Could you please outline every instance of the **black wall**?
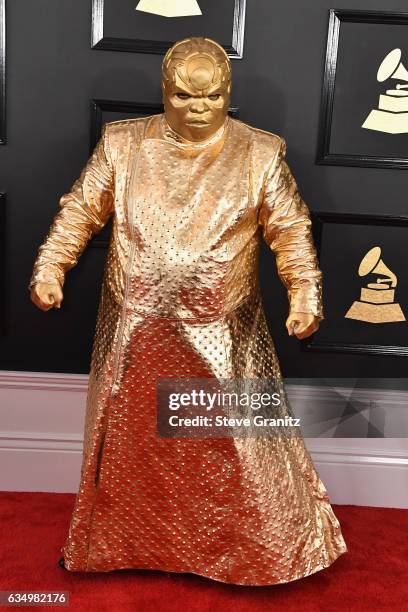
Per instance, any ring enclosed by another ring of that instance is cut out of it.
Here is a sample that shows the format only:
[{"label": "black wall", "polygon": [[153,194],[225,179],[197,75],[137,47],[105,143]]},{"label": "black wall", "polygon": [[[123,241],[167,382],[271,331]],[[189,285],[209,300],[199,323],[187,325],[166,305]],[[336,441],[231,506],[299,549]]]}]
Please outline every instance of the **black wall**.
[{"label": "black wall", "polygon": [[[94,50],[90,48],[91,0],[8,0],[7,8],[7,145],[0,147],[0,191],[7,191],[4,270],[5,274],[3,326],[0,337],[1,369],[82,373],[88,372],[105,251],[97,248],[87,248],[76,267],[68,273],[61,310],[42,312],[30,301],[27,286],[36,252],[56,212],[59,197],[68,190],[88,158],[90,126],[90,98],[160,102],[161,55]],[[405,215],[407,210],[407,175],[405,170],[320,166],[315,164],[321,91],[330,0],[276,0],[248,0],[246,19],[244,60],[233,60],[234,82],[232,104],[240,107],[240,117],[243,121],[284,136],[288,145],[288,160],[304,198],[311,210]],[[401,357],[303,352],[297,339],[288,336],[284,325],[287,315],[286,294],[275,273],[273,256],[265,246],[262,252],[262,280],[265,308],[284,374],[293,377],[313,376],[406,377],[406,359]],[[338,1],[335,8],[405,11],[407,6],[404,0]]]}]

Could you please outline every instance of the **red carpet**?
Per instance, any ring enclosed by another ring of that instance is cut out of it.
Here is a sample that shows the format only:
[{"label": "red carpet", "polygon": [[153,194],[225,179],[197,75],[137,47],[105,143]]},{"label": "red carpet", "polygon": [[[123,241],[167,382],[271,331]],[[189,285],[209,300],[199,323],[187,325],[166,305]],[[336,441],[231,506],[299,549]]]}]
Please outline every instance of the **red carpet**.
[{"label": "red carpet", "polygon": [[[343,555],[328,568],[306,578],[286,584],[264,587],[248,587],[227,585],[190,574],[170,574],[157,571],[123,570],[102,574],[71,573],[57,565],[61,546],[65,540],[74,500],[73,494],[25,493],[0,492],[1,521],[0,526],[0,590],[64,590],[70,592],[70,605],[59,609],[94,611],[174,612],[180,609],[184,612],[224,611],[243,612],[274,610],[318,611],[407,610],[408,592],[408,510],[344,506],[332,506],[340,521],[349,552]],[[37,606],[33,607],[7,607],[1,609],[50,610],[56,607]]]}]

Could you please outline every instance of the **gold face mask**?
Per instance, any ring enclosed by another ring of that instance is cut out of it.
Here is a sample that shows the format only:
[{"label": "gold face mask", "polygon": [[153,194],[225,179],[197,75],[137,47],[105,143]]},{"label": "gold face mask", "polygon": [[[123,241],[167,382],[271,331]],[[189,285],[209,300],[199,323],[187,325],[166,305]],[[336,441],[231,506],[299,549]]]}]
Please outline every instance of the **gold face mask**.
[{"label": "gold face mask", "polygon": [[231,80],[231,65],[227,54],[219,44],[209,38],[193,37],[175,43],[168,51],[163,60],[163,69],[162,86],[165,117],[171,128],[181,136],[190,141],[198,141],[210,138],[223,124],[227,115],[230,102]]}]

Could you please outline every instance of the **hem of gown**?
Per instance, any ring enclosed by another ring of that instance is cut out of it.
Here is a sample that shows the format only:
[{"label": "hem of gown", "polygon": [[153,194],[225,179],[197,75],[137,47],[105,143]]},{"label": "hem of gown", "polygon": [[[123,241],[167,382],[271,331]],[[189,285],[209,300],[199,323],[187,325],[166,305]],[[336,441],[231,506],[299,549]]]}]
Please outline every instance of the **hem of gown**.
[{"label": "hem of gown", "polygon": [[175,574],[191,574],[206,578],[221,583],[240,586],[271,586],[279,584],[285,584],[308,577],[331,566],[339,557],[348,552],[346,544],[343,548],[338,550],[337,554],[329,559],[326,563],[321,565],[306,572],[288,579],[276,580],[270,580],[263,582],[258,582],[240,581],[220,578],[219,576],[192,570],[177,570],[165,568],[161,566],[155,567],[139,567],[129,566],[117,567],[105,570],[101,569],[87,570],[70,570],[66,565],[65,569],[72,572],[91,573],[108,573],[119,570],[158,571]]}]

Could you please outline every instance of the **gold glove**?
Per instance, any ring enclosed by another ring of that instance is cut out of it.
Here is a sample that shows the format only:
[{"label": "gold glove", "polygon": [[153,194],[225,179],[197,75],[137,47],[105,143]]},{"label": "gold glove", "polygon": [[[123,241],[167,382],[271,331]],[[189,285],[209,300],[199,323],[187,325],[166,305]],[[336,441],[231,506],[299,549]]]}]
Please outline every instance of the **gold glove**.
[{"label": "gold glove", "polygon": [[59,284],[55,283],[44,283],[40,282],[32,286],[30,296],[31,299],[36,306],[42,310],[47,311],[53,307],[60,308],[63,297],[63,293]]}]

